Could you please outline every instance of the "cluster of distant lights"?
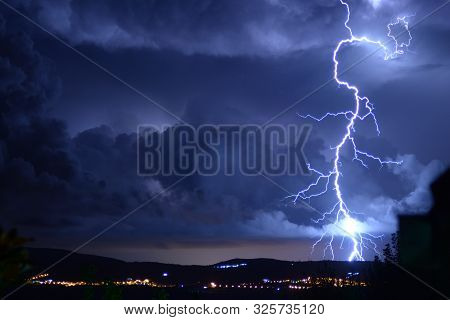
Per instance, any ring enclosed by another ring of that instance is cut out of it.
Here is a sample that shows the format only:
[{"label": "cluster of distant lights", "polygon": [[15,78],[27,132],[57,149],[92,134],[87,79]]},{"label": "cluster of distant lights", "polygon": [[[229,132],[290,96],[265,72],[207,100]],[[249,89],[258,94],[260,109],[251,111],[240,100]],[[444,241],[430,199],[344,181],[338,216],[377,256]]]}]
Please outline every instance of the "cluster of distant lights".
[{"label": "cluster of distant lights", "polygon": [[[366,282],[354,279],[360,274],[357,272],[348,272],[345,278],[325,277],[307,277],[300,279],[293,279],[271,280],[266,278],[259,282],[254,282],[234,284],[222,284],[215,282],[211,282],[207,285],[203,286],[204,289],[214,289],[218,288],[227,289],[274,289],[278,291],[282,288],[292,289],[296,290],[303,289],[307,290],[316,287],[332,286],[337,287],[362,286],[368,286]],[[127,278],[126,280],[110,281],[75,281],[55,280],[48,278],[49,274],[45,273],[34,276],[28,279],[29,283],[35,285],[45,285],[69,287],[84,286],[102,286],[106,285],[133,286],[143,286],[161,288],[172,288],[177,285],[164,284],[160,284],[148,279],[137,279]],[[214,267],[221,269],[236,268],[246,266],[246,263],[232,265],[222,265]],[[161,276],[167,277],[168,273],[164,272]],[[184,284],[179,286],[184,289]]]},{"label": "cluster of distant lights", "polygon": [[39,274],[34,276],[29,279],[29,281],[35,281],[41,279],[47,278],[50,275],[47,273],[41,273],[43,274]]},{"label": "cluster of distant lights", "polygon": [[225,284],[221,284],[216,282],[212,282],[202,288],[206,289],[275,289],[278,291],[285,288],[295,290],[307,290],[315,287],[319,288],[332,286],[341,288],[346,287],[364,287],[369,286],[367,282],[355,279],[353,278],[359,275],[359,273],[348,273],[345,278],[327,277],[311,277],[311,276],[300,279],[287,279],[277,280],[263,279],[262,282],[256,283]]},{"label": "cluster of distant lights", "polygon": [[28,281],[30,284],[37,285],[43,285],[62,286],[66,287],[87,286],[100,286],[114,284],[112,285],[129,286],[143,286],[163,288],[164,287],[171,287],[170,285],[160,284],[153,281],[149,279],[135,279],[129,278],[125,280],[107,281],[76,281],[56,280],[50,279],[48,274],[41,274],[36,276],[31,277]]},{"label": "cluster of distant lights", "polygon": [[247,265],[247,263],[241,263],[239,264],[234,264],[218,265],[213,268],[220,269],[237,268],[248,266]]}]

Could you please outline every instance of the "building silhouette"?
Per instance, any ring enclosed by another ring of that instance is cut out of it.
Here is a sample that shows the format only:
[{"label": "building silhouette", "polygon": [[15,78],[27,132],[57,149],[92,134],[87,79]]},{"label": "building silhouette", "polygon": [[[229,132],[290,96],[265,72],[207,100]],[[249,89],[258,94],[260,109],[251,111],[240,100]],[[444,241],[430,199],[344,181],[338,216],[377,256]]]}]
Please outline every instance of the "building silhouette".
[{"label": "building silhouette", "polygon": [[399,261],[402,266],[434,284],[443,292],[449,293],[450,251],[449,249],[450,239],[450,169],[449,169],[433,182],[431,186],[434,201],[434,205],[428,213],[424,215],[403,215],[399,216]]}]

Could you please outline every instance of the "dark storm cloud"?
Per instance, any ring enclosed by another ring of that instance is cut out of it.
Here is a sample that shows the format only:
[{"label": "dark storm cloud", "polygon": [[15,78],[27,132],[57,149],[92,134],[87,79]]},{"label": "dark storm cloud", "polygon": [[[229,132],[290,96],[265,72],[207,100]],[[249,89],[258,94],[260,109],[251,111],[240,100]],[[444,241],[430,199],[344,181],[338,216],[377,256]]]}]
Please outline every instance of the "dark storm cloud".
[{"label": "dark storm cloud", "polygon": [[203,0],[199,1],[135,1],[131,3],[122,1],[41,1],[37,3],[26,1],[18,1],[31,11],[38,20],[56,32],[62,34],[75,44],[92,43],[108,48],[143,47],[158,49],[174,49],[188,54],[199,53],[225,55],[248,54],[257,55],[278,54],[323,44],[327,37],[317,37],[315,32],[318,28],[333,29],[342,13],[335,10],[337,5],[328,1],[306,2],[269,0],[265,1],[218,1]]},{"label": "dark storm cloud", "polygon": [[[3,85],[2,96],[2,176],[2,211],[7,223],[37,230],[42,234],[47,227],[51,233],[54,227],[75,231],[82,227],[88,230],[108,221],[112,221],[174,182],[176,177],[149,179],[140,178],[136,174],[136,137],[132,134],[117,134],[105,125],[83,131],[73,137],[68,135],[63,122],[47,117],[45,105],[56,89],[53,85],[58,79],[51,76],[51,69],[35,49],[32,40],[25,35],[14,32],[3,32],[1,42],[9,44],[6,51],[2,51],[3,69],[8,70],[10,80]],[[150,205],[141,213],[141,217],[131,228],[143,227],[138,232],[148,233],[149,238],[173,235],[180,237],[203,237],[213,234],[227,236],[248,237],[275,234],[273,230],[251,229],[252,225],[266,221],[256,217],[256,213],[277,208],[277,201],[273,196],[283,198],[278,189],[268,184],[256,191],[253,185],[261,183],[262,177],[249,178],[241,176],[228,178],[223,175],[212,177],[194,176],[186,180],[176,189]],[[199,113],[199,109],[205,106],[194,101],[186,110],[186,116],[190,117]],[[291,228],[283,213],[262,213],[269,221],[272,214],[275,220],[286,221],[286,227]],[[202,121],[213,122],[214,113],[209,113]],[[224,116],[230,110],[222,108]],[[303,236],[298,228],[297,236]]]},{"label": "dark storm cloud", "polygon": [[[123,78],[152,96],[193,125],[208,123],[257,123],[265,121],[330,78],[332,49],[339,36],[346,35],[342,24],[345,14],[337,2],[263,1],[172,1],[42,1],[14,1],[32,17]],[[36,245],[53,245],[56,240],[68,247],[83,241],[174,182],[178,177],[141,178],[136,175],[136,135],[131,133],[141,123],[162,124],[175,120],[163,117],[149,105],[46,36],[21,23],[9,10],[0,24],[0,86],[1,108],[0,131],[0,159],[2,223],[17,226],[37,239]],[[424,211],[430,204],[428,184],[443,168],[450,156],[443,137],[448,136],[448,109],[441,104],[448,99],[449,63],[449,23],[438,15],[412,33],[417,41],[408,56],[386,63],[378,55],[345,76],[362,84],[374,102],[382,131],[382,138],[373,136],[371,124],[363,127],[358,142],[365,150],[404,161],[402,168],[386,167],[382,170],[374,163],[368,170],[352,162],[352,153],[346,152],[342,160],[349,169],[345,172],[344,193],[353,209],[368,213],[361,220],[370,232],[393,232],[397,213]],[[306,206],[283,200],[285,192],[261,177],[227,176],[220,174],[213,177],[191,176],[118,226],[106,236],[103,250],[123,252],[151,241],[172,247],[216,245],[217,241],[232,246],[253,241],[283,241],[315,238],[321,229],[310,222],[318,214]],[[364,1],[352,6],[357,13],[351,25],[362,33],[366,31],[384,37],[386,24],[398,12],[416,12],[418,18],[439,2],[418,3],[413,1]],[[295,112],[321,114],[327,110],[338,111],[351,103],[351,96],[331,84],[278,119],[282,123],[304,123]],[[311,162],[322,170],[329,170],[330,145],[334,145],[343,123],[333,120],[315,127],[305,152]],[[313,177],[275,177],[275,182],[294,193],[307,184]],[[343,60],[351,62],[368,48],[360,47],[347,51]],[[328,208],[331,198],[311,203],[320,210]]]},{"label": "dark storm cloud", "polygon": [[[66,38],[73,44],[91,43],[107,48],[136,48],[171,49],[188,54],[237,55],[259,55],[263,56],[286,53],[326,45],[335,41],[336,33],[342,35],[341,21],[345,16],[345,9],[336,1],[253,0],[244,2],[236,0],[224,1],[201,0],[195,1],[135,1],[131,2],[102,0],[98,1],[44,0],[40,1],[16,0],[13,4],[20,5],[42,24]],[[418,14],[419,18],[438,6],[441,2],[428,0],[426,4],[414,1],[374,1],[352,1],[352,25],[362,33],[378,37],[383,36],[386,32],[386,26],[394,16]]]},{"label": "dark storm cloud", "polygon": [[26,35],[21,32],[13,32],[3,29],[1,33],[2,47],[1,51],[0,68],[4,73],[0,94],[2,103],[0,128],[1,162],[1,178],[3,216],[25,224],[40,221],[58,224],[59,219],[70,220],[73,213],[83,214],[98,200],[96,192],[103,183],[91,172],[97,170],[88,162],[94,157],[89,151],[93,148],[103,151],[110,158],[121,151],[123,136],[111,137],[99,128],[97,136],[95,130],[87,131],[73,139],[67,133],[64,122],[47,117],[45,105],[58,91],[58,78],[52,73],[48,62],[34,48],[33,41]]}]

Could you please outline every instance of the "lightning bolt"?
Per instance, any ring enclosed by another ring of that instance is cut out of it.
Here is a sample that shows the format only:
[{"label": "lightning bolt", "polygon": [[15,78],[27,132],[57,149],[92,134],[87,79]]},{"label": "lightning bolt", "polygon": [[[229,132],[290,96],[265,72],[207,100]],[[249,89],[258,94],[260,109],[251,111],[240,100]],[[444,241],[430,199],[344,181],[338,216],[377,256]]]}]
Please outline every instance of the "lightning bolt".
[{"label": "lightning bolt", "polygon": [[[334,152],[334,156],[332,168],[329,172],[321,172],[308,164],[308,168],[316,178],[310,185],[295,194],[288,196],[295,203],[300,200],[308,201],[314,198],[319,197],[332,190],[335,194],[336,202],[329,211],[323,212],[321,218],[313,221],[317,224],[331,219],[332,223],[328,225],[321,237],[313,244],[312,252],[320,242],[326,242],[323,254],[324,259],[328,252],[334,261],[334,241],[337,236],[342,236],[340,247],[342,249],[345,240],[350,239],[352,250],[348,258],[349,261],[355,260],[364,261],[363,249],[371,249],[378,253],[377,249],[376,240],[381,239],[383,235],[379,236],[364,232],[361,227],[361,222],[354,218],[358,213],[351,211],[345,202],[340,183],[342,177],[341,168],[342,164],[340,160],[343,147],[347,144],[351,146],[353,154],[353,160],[358,162],[364,167],[368,168],[368,161],[373,161],[382,166],[389,164],[401,165],[401,162],[388,159],[384,160],[380,157],[361,150],[357,146],[354,135],[356,132],[355,123],[370,118],[373,122],[378,135],[380,135],[380,131],[376,117],[374,113],[374,108],[368,97],[360,96],[360,89],[355,85],[340,79],[338,74],[339,64],[338,55],[342,47],[358,43],[363,43],[377,46],[384,51],[384,60],[393,59],[405,53],[409,46],[412,39],[407,20],[409,16],[399,17],[393,22],[387,25],[388,32],[387,36],[393,40],[394,44],[393,50],[389,50],[387,46],[380,41],[372,40],[365,36],[361,37],[355,36],[349,24],[350,18],[350,7],[347,2],[340,0],[340,3],[347,9],[347,15],[344,25],[349,33],[349,37],[340,41],[333,51],[333,58],[334,68],[333,72],[334,78],[339,87],[343,86],[354,94],[354,109],[335,113],[329,112],[322,116],[318,117],[311,115],[298,115],[302,118],[320,122],[330,117],[342,117],[347,121],[346,130],[340,141],[336,146],[331,148]],[[395,26],[403,27],[408,37],[407,41],[399,41],[392,31]]]}]

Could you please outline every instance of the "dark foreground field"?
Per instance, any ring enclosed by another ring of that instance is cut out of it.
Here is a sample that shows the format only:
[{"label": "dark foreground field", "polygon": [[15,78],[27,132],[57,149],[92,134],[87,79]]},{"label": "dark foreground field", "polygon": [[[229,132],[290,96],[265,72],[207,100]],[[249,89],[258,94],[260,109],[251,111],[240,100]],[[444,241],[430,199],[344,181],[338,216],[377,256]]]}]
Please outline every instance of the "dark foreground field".
[{"label": "dark foreground field", "polygon": [[105,287],[58,287],[36,286],[26,286],[9,297],[9,299],[53,299],[57,300],[72,299],[100,299],[153,300],[178,300],[182,299],[195,300],[216,300],[221,299],[228,300],[232,299],[257,300],[265,299],[270,300],[281,300],[298,299],[302,300],[311,299],[350,300],[371,299],[433,299],[440,298],[434,292],[424,289],[419,286],[414,285],[408,288],[388,288],[378,287],[356,288],[315,288],[303,291],[297,290],[282,289],[279,291],[272,289],[263,289],[259,290],[249,289],[212,289],[190,288],[160,288],[119,286],[113,289]]}]

